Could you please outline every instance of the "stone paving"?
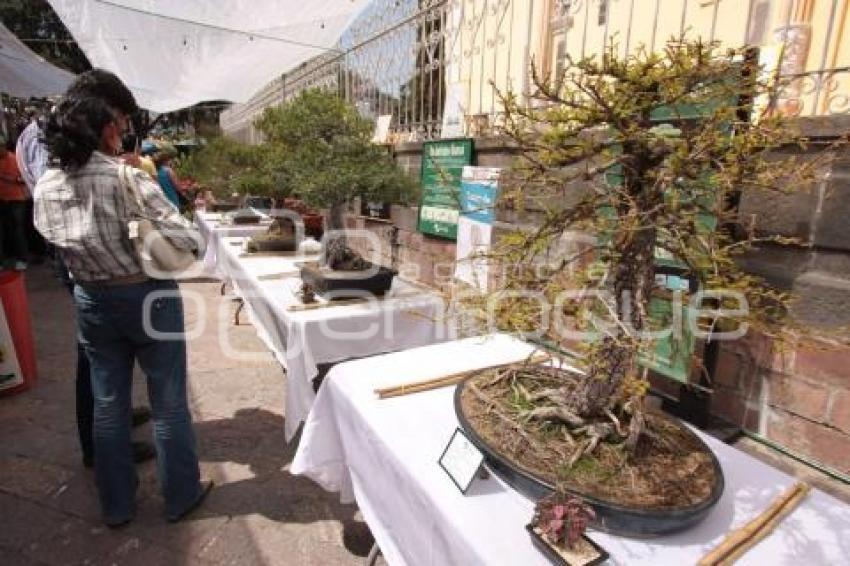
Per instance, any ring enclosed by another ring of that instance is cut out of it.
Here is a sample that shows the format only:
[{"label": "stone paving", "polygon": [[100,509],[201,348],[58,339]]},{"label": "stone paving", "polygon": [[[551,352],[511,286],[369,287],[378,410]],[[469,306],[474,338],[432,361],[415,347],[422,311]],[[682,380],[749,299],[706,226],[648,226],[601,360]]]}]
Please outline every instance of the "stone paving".
[{"label": "stone paving", "polygon": [[[153,462],[141,464],[138,517],[126,528],[114,532],[100,524],[92,472],[83,468],[79,454],[74,415],[74,323],[71,299],[46,267],[32,267],[27,273],[30,307],[32,311],[40,375],[37,387],[21,395],[0,399],[0,565],[216,565],[345,565],[362,563],[373,540],[354,506],[340,505],[336,494],[328,494],[310,481],[287,473],[296,445],[284,442],[284,374],[246,321],[239,327],[231,325],[232,303],[219,295],[219,283],[211,281],[185,283],[187,330],[201,329],[190,342],[190,391],[203,474],[218,484],[202,508],[181,524],[171,525],[164,521]],[[849,502],[850,487],[745,439],[736,446]],[[248,359],[234,359],[221,354],[219,331],[237,351],[256,353]],[[136,404],[145,404],[144,378],[137,374],[135,389]],[[151,439],[148,424],[135,432],[136,439]]]},{"label": "stone paving", "polygon": [[[127,527],[113,532],[100,523],[92,472],[83,468],[79,453],[74,412],[75,349],[71,298],[53,278],[49,268],[33,267],[26,274],[38,353],[39,381],[34,390],[0,400],[0,565],[138,564],[143,565],[345,565],[362,563],[373,541],[355,506],[339,504],[337,495],[328,493],[309,480],[287,473],[296,445],[284,442],[284,375],[278,363],[266,351],[248,322],[235,328],[229,319],[233,307],[228,299],[220,296],[217,282],[191,282],[184,285],[198,300],[186,300],[187,329],[196,328],[201,319],[208,320],[201,334],[189,342],[190,390],[203,476],[214,479],[217,485],[202,508],[181,524],[170,525],[164,520],[153,461],[139,465],[138,517]],[[217,338],[221,329],[236,350],[257,352],[250,360],[234,360],[222,355]],[[136,405],[146,404],[143,375],[135,380]],[[150,424],[137,429],[133,438],[151,440]],[[220,306],[224,320],[217,321]],[[211,316],[199,316],[205,309]]]}]

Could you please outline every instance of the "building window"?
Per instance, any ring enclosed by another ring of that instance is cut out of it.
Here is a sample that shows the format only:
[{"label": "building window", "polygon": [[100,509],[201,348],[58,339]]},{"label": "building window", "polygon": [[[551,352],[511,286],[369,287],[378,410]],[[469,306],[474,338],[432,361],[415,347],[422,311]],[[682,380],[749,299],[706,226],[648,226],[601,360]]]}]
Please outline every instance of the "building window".
[{"label": "building window", "polygon": [[605,25],[607,23],[608,9],[608,0],[599,0],[598,21],[598,25],[601,26]]},{"label": "building window", "polygon": [[563,73],[566,54],[566,38],[568,29],[572,28],[574,12],[578,6],[573,0],[550,0],[548,11],[548,30],[545,49],[546,57],[546,63],[545,68],[552,79],[558,77]]}]

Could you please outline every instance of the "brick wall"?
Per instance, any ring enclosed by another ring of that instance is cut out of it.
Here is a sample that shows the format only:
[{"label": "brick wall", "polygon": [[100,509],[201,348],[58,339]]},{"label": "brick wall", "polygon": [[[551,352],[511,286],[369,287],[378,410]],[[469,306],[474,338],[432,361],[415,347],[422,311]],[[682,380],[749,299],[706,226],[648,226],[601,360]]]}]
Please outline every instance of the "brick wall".
[{"label": "brick wall", "polygon": [[[798,238],[801,246],[764,248],[746,258],[744,264],[751,271],[794,294],[793,313],[806,326],[797,338],[788,338],[782,346],[752,333],[742,340],[722,343],[716,370],[712,407],[714,412],[745,428],[846,474],[850,474],[850,347],[840,346],[834,338],[850,325],[850,155],[850,147],[836,150],[833,160],[816,183],[790,195],[774,196],[754,193],[742,195],[741,221],[754,223],[756,229],[766,234],[781,234]],[[850,131],[850,116],[802,120],[799,127],[813,139],[831,140]]]},{"label": "brick wall", "polygon": [[388,222],[364,217],[353,211],[349,212],[346,218],[346,228],[362,235],[350,237],[350,245],[368,259],[396,269],[401,277],[419,282],[437,289],[448,291],[452,279],[456,254],[456,246],[454,241],[423,235],[417,231],[418,207],[410,207],[393,205],[391,209],[391,218]]},{"label": "brick wall", "polygon": [[719,355],[712,399],[712,411],[748,430],[762,435],[794,451],[814,459],[846,474],[850,474],[850,349],[812,338],[790,339],[779,347],[766,337],[751,334],[745,339],[724,344]]}]

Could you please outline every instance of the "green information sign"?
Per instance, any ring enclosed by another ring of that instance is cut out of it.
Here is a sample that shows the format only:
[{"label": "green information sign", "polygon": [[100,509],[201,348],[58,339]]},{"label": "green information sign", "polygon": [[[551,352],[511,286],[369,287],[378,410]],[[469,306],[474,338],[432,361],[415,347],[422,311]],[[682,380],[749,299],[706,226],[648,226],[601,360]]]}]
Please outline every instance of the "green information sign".
[{"label": "green information sign", "polygon": [[472,164],[473,152],[473,139],[443,140],[423,143],[421,179],[423,194],[419,217],[419,232],[456,240],[459,214],[459,194],[463,167]]}]

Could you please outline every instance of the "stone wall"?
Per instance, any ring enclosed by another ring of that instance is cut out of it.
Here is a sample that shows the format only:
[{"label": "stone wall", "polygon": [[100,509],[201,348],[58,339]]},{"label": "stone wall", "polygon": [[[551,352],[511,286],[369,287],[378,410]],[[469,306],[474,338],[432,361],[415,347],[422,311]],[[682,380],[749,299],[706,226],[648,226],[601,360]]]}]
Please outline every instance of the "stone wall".
[{"label": "stone wall", "polygon": [[[794,294],[793,314],[805,325],[780,344],[752,332],[743,340],[722,343],[716,369],[712,407],[714,412],[747,429],[845,474],[850,474],[850,348],[840,345],[850,322],[850,146],[834,151],[834,158],[817,182],[801,191],[779,196],[753,193],[743,195],[740,209],[742,222],[753,225],[759,232],[796,237],[801,245],[764,248],[744,259],[747,268]],[[802,120],[799,124],[804,134],[826,142],[850,132],[850,116]]]},{"label": "stone wall", "polygon": [[[850,349],[813,336],[833,334],[836,327],[850,325],[850,148],[837,151],[834,159],[818,182],[802,191],[784,196],[744,194],[741,203],[741,221],[765,234],[780,234],[799,238],[800,246],[765,248],[745,258],[745,267],[796,294],[795,313],[811,327],[811,332],[802,332],[806,339],[790,339],[781,348],[765,337],[751,333],[740,341],[722,343],[715,372],[711,404],[713,412],[750,431],[774,441],[797,453],[845,473],[850,473]],[[394,206],[389,222],[366,219],[353,212],[347,217],[348,226],[375,234],[375,243],[356,242],[354,247],[388,265],[393,265],[404,276],[446,291],[451,280],[456,249],[454,242],[422,235],[417,230],[418,208]],[[850,131],[850,117],[802,120],[798,123],[805,134],[827,142]],[[476,140],[476,164],[486,166],[510,166],[515,151],[499,140]],[[411,143],[395,147],[396,161],[413,176],[418,176],[421,165],[421,144]],[[499,219],[512,225],[533,223],[533,212],[519,217],[502,211]],[[675,394],[679,391],[669,382],[654,380],[659,386]]]}]

